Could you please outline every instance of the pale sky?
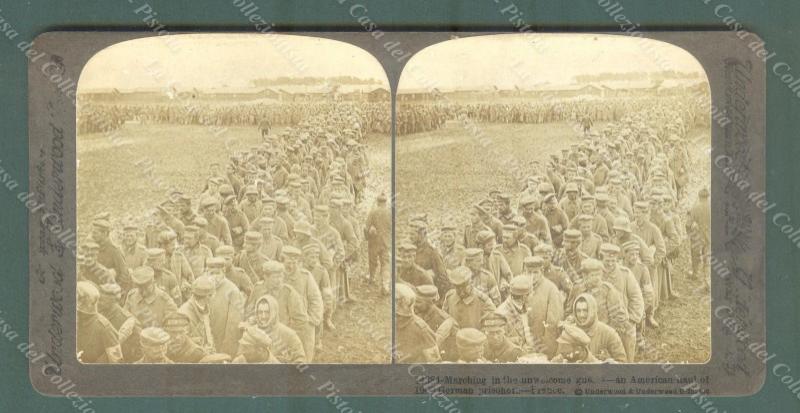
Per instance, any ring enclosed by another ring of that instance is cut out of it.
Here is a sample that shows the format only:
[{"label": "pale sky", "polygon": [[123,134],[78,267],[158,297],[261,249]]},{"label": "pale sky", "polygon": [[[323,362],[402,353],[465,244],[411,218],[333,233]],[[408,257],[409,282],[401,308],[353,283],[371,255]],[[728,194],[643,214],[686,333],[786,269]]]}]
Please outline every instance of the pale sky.
[{"label": "pale sky", "polygon": [[247,87],[252,79],[285,76],[310,77],[351,76],[376,79],[386,83],[386,75],[377,60],[364,50],[346,43],[320,38],[288,35],[262,34],[188,34],[138,39],[119,43],[102,50],[92,57],[85,67],[79,80],[78,89],[117,88],[121,89],[146,88],[162,88],[171,82],[187,88]]},{"label": "pale sky", "polygon": [[574,75],[614,72],[656,71],[667,70],[704,73],[701,65],[689,53],[678,47],[660,41],[617,35],[569,34],[505,34],[470,37],[448,41],[431,46],[412,56],[401,75],[399,89],[412,88],[465,88],[487,86],[510,88],[517,86],[523,89],[548,82],[552,84],[570,84]]}]

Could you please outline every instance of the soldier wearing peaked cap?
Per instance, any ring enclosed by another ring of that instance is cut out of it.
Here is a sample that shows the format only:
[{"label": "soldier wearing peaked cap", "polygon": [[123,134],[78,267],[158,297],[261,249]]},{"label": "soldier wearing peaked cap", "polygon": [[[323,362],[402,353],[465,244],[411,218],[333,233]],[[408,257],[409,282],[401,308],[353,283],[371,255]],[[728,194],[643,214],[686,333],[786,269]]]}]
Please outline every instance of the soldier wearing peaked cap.
[{"label": "soldier wearing peaked cap", "polygon": [[557,324],[563,317],[564,294],[560,292],[557,286],[543,272],[545,260],[537,255],[526,260],[524,275],[530,279],[530,292],[527,296],[526,303],[528,322],[531,334],[535,341],[534,346],[525,350],[532,350],[539,353],[543,353],[550,357],[554,355],[556,350],[555,339],[558,335]]},{"label": "soldier wearing peaked cap", "polygon": [[297,332],[303,342],[307,360],[312,362],[314,359],[316,338],[315,337],[316,329],[322,324],[324,312],[324,306],[321,292],[311,273],[300,265],[301,250],[292,246],[287,246],[283,251],[283,261],[286,271],[285,283],[297,291],[302,300],[303,305],[308,315],[308,324],[301,330]]},{"label": "soldier wearing peaked cap", "polygon": [[82,254],[78,256],[78,276],[79,280],[83,280],[91,282],[98,286],[107,283],[112,282],[116,283],[114,272],[103,265],[97,262],[96,258],[99,250],[99,244],[92,241],[87,241],[81,244],[81,250]]},{"label": "soldier wearing peaked cap", "polygon": [[167,346],[171,336],[162,329],[157,327],[149,327],[142,330],[140,334],[140,341],[143,353],[143,357],[139,360],[134,364],[171,364],[174,362],[166,356],[167,350]]},{"label": "soldier wearing peaked cap", "polygon": [[539,241],[547,243],[552,242],[551,235],[547,218],[538,211],[542,203],[538,197],[531,195],[526,195],[521,198],[519,202],[519,212],[526,221],[526,231],[529,233],[534,235]]},{"label": "soldier wearing peaked cap", "polygon": [[470,283],[478,290],[482,292],[491,298],[493,303],[497,306],[501,301],[501,294],[495,277],[490,271],[485,268],[483,251],[478,248],[469,248],[465,250],[465,259],[464,266],[471,271]]},{"label": "soldier wearing peaked cap", "polygon": [[442,257],[438,251],[433,247],[428,239],[427,230],[428,226],[426,217],[423,219],[412,220],[409,225],[410,241],[415,245],[415,263],[424,270],[432,272],[435,284],[443,295],[449,287],[446,277],[446,268]]},{"label": "soldier wearing peaked cap", "polygon": [[[482,231],[478,236],[478,248],[482,250],[482,267],[490,272],[493,276],[501,297],[506,295],[508,287],[508,283],[513,275],[510,266],[503,255],[497,247],[495,239],[490,231]],[[496,300],[494,304],[499,304],[500,300]]]},{"label": "soldier wearing peaked cap", "polygon": [[481,206],[475,203],[470,210],[470,223],[464,228],[464,235],[463,244],[465,248],[469,248],[478,247],[477,234],[483,231],[487,230],[491,231],[491,229],[484,221],[484,216],[488,215],[488,212]]},{"label": "soldier wearing peaked cap", "polygon": [[480,320],[496,309],[496,307],[489,296],[475,288],[472,283],[472,271],[466,267],[459,267],[448,272],[449,279],[454,288],[447,292],[442,309],[452,317],[460,327],[465,327],[480,328]]},{"label": "soldier wearing peaked cap", "polygon": [[579,189],[576,182],[568,182],[565,187],[565,197],[563,197],[559,203],[560,208],[566,215],[569,220],[571,220],[579,214],[581,206],[581,200],[579,197]]},{"label": "soldier wearing peaked cap", "polygon": [[139,342],[139,332],[141,329],[137,324],[137,319],[120,305],[120,300],[122,296],[121,287],[115,283],[109,283],[98,286],[100,294],[97,306],[98,312],[108,319],[111,324],[117,331],[117,336],[122,348],[123,361],[128,362],[132,362],[141,358],[141,350]]},{"label": "soldier wearing peaked cap", "polygon": [[202,215],[208,222],[207,233],[217,238],[222,243],[228,245],[233,245],[230,228],[227,220],[220,213],[221,202],[217,198],[211,197],[203,197],[201,200],[200,211],[202,211]]},{"label": "soldier wearing peaked cap", "polygon": [[201,347],[188,336],[190,321],[187,316],[179,313],[170,313],[165,316],[163,323],[163,329],[170,337],[166,356],[175,363],[198,363],[210,353]]},{"label": "soldier wearing peaked cap", "polygon": [[168,313],[177,311],[177,307],[173,299],[165,292],[160,288],[156,287],[154,280],[154,271],[151,267],[142,266],[134,269],[131,273],[131,278],[134,288],[129,292],[125,301],[125,308],[136,317],[142,327],[161,326],[164,316]]},{"label": "soldier wearing peaked cap", "polygon": [[590,337],[580,328],[572,324],[564,323],[561,335],[557,338],[558,348],[558,354],[550,361],[554,363],[599,363],[600,361],[589,351],[588,347],[591,342]]},{"label": "soldier wearing peaked cap", "polygon": [[408,241],[399,245],[396,259],[398,267],[398,271],[397,276],[399,281],[414,286],[425,284],[435,284],[432,272],[425,270],[415,263],[417,247]]},{"label": "soldier wearing peaked cap", "polygon": [[167,264],[165,251],[161,248],[149,248],[146,250],[147,256],[146,265],[154,270],[154,281],[158,287],[165,291],[174,300],[176,304],[182,302],[180,284],[177,278],[166,266]]},{"label": "soldier wearing peaked cap", "polygon": [[191,267],[192,274],[196,277],[204,273],[206,265],[206,260],[213,257],[213,253],[207,246],[202,244],[201,239],[202,235],[199,228],[195,224],[185,226],[183,237],[184,244],[182,250]]},{"label": "soldier wearing peaked cap", "polygon": [[123,225],[122,242],[121,248],[128,270],[144,265],[147,257],[144,246],[139,243],[138,235],[139,227],[130,221],[129,221]]},{"label": "soldier wearing peaked cap", "polygon": [[414,313],[416,297],[413,287],[405,284],[397,284],[395,288],[396,296],[396,323],[398,342],[395,357],[399,363],[440,362],[440,354],[435,334],[426,322]]},{"label": "soldier wearing peaked cap", "polygon": [[[465,257],[465,248],[456,241],[457,237],[456,235],[457,225],[447,222],[441,226],[441,234],[439,240],[438,250],[441,256],[446,270],[449,270],[457,267],[463,265]],[[450,290],[447,287],[445,291]]]},{"label": "soldier wearing peaked cap", "polygon": [[98,312],[98,302],[100,298],[100,293],[95,285],[87,281],[79,281],[76,288],[77,324],[77,356],[80,361],[86,363],[117,363],[122,361],[123,355],[117,332],[109,320]]},{"label": "soldier wearing peaked cap", "polygon": [[506,336],[507,323],[506,317],[498,312],[494,312],[481,321],[482,331],[487,337],[486,345],[484,349],[484,357],[488,362],[497,363],[502,363],[515,362],[523,354],[523,350]]},{"label": "soldier wearing peaked cap", "polygon": [[498,249],[508,263],[512,276],[522,274],[523,264],[523,260],[527,257],[531,255],[530,249],[526,246],[520,243],[518,236],[518,228],[516,224],[512,223],[503,226],[503,243]]},{"label": "soldier wearing peaked cap", "polygon": [[485,351],[485,347],[487,339],[486,335],[476,328],[466,327],[468,328],[461,328],[456,335],[456,341],[459,352],[459,358],[458,363],[486,363],[487,361],[484,357]]},{"label": "soldier wearing peaked cap", "polygon": [[213,278],[208,275],[204,275],[195,279],[192,285],[192,296],[178,309],[178,313],[186,317],[189,322],[187,329],[187,334],[192,340],[195,343],[206,352],[210,353],[216,351],[213,335],[211,329],[210,309],[209,302],[215,291],[215,284]]},{"label": "soldier wearing peaked cap", "polygon": [[243,248],[236,257],[233,262],[234,265],[243,269],[254,283],[258,282],[259,278],[260,268],[270,259],[261,252],[263,237],[262,233],[255,231],[249,231],[245,233]]},{"label": "soldier wearing peaked cap", "polygon": [[110,237],[111,227],[111,223],[106,219],[96,219],[92,222],[91,239],[98,244],[98,248],[96,258],[97,263],[113,271],[115,281],[122,287],[123,291],[127,291],[131,286],[129,272],[122,252],[119,247],[112,242]]},{"label": "soldier wearing peaked cap", "polygon": [[233,283],[245,297],[249,296],[252,290],[253,284],[252,280],[248,274],[241,268],[237,267],[233,264],[235,257],[235,251],[232,246],[222,245],[216,251],[216,256],[224,261],[223,269],[225,277]]}]

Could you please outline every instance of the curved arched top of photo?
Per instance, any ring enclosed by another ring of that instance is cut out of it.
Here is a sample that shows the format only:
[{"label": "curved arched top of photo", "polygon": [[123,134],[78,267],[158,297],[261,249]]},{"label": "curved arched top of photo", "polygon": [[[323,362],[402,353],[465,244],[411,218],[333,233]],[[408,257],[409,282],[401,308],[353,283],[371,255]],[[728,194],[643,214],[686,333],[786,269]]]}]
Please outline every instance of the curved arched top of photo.
[{"label": "curved arched top of photo", "polygon": [[521,91],[541,91],[571,89],[587,87],[587,96],[591,95],[594,87],[614,89],[650,87],[656,89],[695,87],[707,88],[708,79],[702,66],[692,54],[682,48],[663,41],[624,35],[592,34],[527,34],[481,35],[450,40],[432,45],[415,54],[404,69],[399,82],[398,95],[425,92],[431,93],[474,90]]}]

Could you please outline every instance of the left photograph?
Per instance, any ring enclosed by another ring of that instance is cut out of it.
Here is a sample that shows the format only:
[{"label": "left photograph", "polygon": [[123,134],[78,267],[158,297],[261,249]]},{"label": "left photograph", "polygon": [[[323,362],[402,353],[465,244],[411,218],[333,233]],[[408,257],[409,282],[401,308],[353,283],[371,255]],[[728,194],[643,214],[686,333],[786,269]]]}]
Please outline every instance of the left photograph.
[{"label": "left photograph", "polygon": [[392,331],[391,270],[391,128],[390,89],[384,70],[373,56],[354,45],[320,38],[288,35],[191,34],[126,41],[101,50],[86,64],[79,81],[77,99],[77,218],[78,225],[77,358],[84,363],[390,363]]}]

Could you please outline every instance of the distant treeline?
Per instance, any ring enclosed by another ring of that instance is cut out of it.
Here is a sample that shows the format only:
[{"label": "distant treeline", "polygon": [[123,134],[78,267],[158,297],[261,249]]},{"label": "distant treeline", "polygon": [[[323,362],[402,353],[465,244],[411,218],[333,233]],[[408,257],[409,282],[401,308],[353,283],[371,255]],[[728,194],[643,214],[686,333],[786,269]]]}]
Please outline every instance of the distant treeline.
[{"label": "distant treeline", "polygon": [[381,81],[374,79],[365,79],[352,76],[322,77],[313,77],[309,76],[303,77],[292,77],[280,76],[282,77],[257,79],[253,81],[254,86],[259,87],[266,87],[280,85],[315,85],[327,83],[343,85],[348,84],[371,84],[382,85]]},{"label": "distant treeline", "polygon": [[700,79],[704,76],[698,72],[683,72],[672,70],[655,72],[631,72],[627,73],[611,72],[605,72],[597,74],[578,75],[574,76],[575,83],[583,83],[609,81],[628,80],[656,80],[679,79]]}]

